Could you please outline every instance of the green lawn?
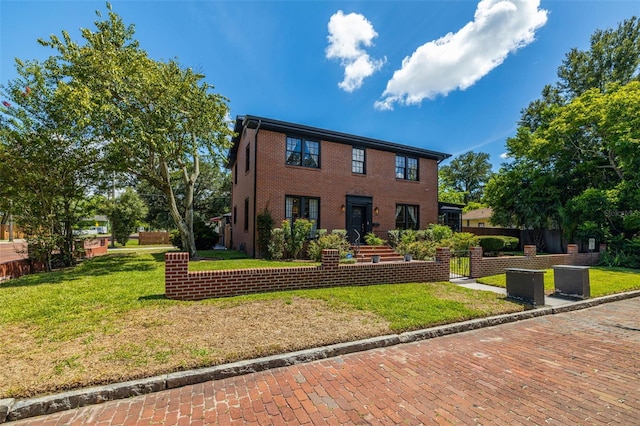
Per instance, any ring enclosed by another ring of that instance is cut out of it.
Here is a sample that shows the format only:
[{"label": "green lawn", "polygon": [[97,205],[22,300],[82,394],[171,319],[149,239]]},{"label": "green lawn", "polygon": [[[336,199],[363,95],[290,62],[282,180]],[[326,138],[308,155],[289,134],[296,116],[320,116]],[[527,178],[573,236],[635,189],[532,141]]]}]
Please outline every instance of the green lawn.
[{"label": "green lawn", "polygon": [[[50,273],[35,274],[0,283],[0,365],[0,397],[28,397],[85,386],[110,383],[191,368],[196,368],[392,333],[419,329],[447,323],[523,310],[523,306],[494,293],[470,290],[447,282],[396,284],[277,292],[191,302],[169,300],[164,295],[164,250],[152,250],[120,252],[84,261],[76,267]],[[594,268],[591,272],[593,296],[640,288],[640,272]],[[191,261],[190,270],[283,266],[318,265],[304,262],[273,262],[244,258],[236,252],[216,252],[222,260]]]},{"label": "green lawn", "polygon": [[[592,267],[589,271],[590,289],[591,297],[596,297],[619,293],[640,289],[640,271],[632,269],[618,268]],[[480,283],[506,288],[506,274],[500,274],[476,279]],[[544,280],[545,294],[551,294],[555,290],[553,269],[545,270]]]}]

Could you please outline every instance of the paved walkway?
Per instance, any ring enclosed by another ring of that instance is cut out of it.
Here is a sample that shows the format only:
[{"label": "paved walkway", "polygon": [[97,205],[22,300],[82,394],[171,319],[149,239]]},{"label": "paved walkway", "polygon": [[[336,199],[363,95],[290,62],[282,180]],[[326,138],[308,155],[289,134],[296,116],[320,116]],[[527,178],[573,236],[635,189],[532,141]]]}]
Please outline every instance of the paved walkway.
[{"label": "paved walkway", "polygon": [[540,317],[437,338],[230,378],[82,408],[13,423],[17,425],[144,425],[253,424],[257,425],[392,424],[541,424],[640,424],[640,297],[582,310]]}]

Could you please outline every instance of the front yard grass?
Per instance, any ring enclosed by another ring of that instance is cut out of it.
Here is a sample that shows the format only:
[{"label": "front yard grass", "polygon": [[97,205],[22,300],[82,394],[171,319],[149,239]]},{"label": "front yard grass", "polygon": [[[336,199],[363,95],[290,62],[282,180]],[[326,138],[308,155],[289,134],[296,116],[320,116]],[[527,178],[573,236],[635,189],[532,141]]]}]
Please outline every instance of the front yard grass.
[{"label": "front yard grass", "polygon": [[[640,271],[632,269],[618,268],[592,267],[589,271],[590,289],[591,297],[597,297],[640,289]],[[477,282],[490,285],[506,288],[506,274],[500,274],[477,279]],[[553,268],[545,271],[544,280],[545,294],[549,295],[553,293],[555,289]]]},{"label": "front yard grass", "polygon": [[[111,254],[86,261],[75,268],[27,276],[0,284],[0,386],[0,397],[28,397],[86,386],[111,383],[192,368],[207,366],[426,327],[480,317],[523,310],[523,306],[507,301],[493,293],[468,290],[449,283],[421,283],[278,292],[195,302],[183,302],[166,299],[164,295],[164,252],[145,251]],[[254,259],[222,260],[216,262],[236,262],[234,266],[255,267]],[[209,270],[216,261],[202,261],[191,265],[205,264]],[[310,265],[303,262],[282,262],[289,266]],[[262,266],[277,264],[269,261]]]}]

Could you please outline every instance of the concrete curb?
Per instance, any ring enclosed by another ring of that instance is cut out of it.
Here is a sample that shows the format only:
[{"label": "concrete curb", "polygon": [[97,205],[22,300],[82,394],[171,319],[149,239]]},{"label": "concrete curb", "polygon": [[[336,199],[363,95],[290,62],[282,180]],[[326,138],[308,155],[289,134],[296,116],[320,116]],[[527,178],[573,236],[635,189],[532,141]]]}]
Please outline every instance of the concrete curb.
[{"label": "concrete curb", "polygon": [[109,385],[86,388],[42,397],[19,400],[10,398],[0,400],[0,423],[28,418],[115,400],[122,399],[209,381],[216,380],[273,369],[374,349],[392,346],[397,344],[414,342],[537,317],[562,313],[594,307],[603,304],[632,298],[640,297],[640,290],[580,301],[556,307],[543,307],[522,312],[477,319],[399,334],[382,336],[351,342],[337,344],[250,360],[242,361],[206,368],[173,373],[148,378]]}]

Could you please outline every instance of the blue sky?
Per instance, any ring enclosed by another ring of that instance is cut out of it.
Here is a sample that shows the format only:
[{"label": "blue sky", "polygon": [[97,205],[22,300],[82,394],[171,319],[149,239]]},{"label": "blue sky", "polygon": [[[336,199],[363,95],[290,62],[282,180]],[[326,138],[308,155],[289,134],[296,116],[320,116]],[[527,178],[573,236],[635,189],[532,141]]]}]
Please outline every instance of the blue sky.
[{"label": "blue sky", "polygon": [[[232,116],[249,114],[329,129],[459,155],[470,150],[489,153],[495,169],[500,165],[506,138],[514,135],[521,109],[538,97],[544,85],[555,82],[557,68],[570,48],[588,49],[590,35],[597,29],[613,28],[623,20],[640,14],[640,1],[506,0],[338,1],[113,1],[113,10],[136,27],[136,38],[152,58],[159,60],[177,59],[182,65],[203,73],[216,92],[228,97]],[[81,41],[79,28],[93,28],[97,9],[106,16],[105,1],[72,1],[0,0],[0,85],[15,77],[14,58],[42,60],[53,52],[36,42],[67,29],[75,41]]]}]

